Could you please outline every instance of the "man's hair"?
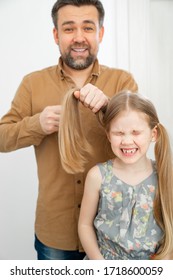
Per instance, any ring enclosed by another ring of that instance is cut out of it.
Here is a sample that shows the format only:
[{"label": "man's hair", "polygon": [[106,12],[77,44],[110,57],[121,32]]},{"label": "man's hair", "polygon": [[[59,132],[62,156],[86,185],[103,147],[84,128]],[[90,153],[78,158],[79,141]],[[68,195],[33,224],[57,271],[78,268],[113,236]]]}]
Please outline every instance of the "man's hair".
[{"label": "man's hair", "polygon": [[104,8],[101,2],[102,1],[96,0],[57,0],[53,6],[51,13],[52,18],[55,28],[57,28],[58,13],[59,9],[67,5],[71,5],[74,6],[79,7],[83,6],[88,5],[96,7],[97,10],[99,15],[99,26],[102,27],[104,19],[104,17],[105,13]]}]

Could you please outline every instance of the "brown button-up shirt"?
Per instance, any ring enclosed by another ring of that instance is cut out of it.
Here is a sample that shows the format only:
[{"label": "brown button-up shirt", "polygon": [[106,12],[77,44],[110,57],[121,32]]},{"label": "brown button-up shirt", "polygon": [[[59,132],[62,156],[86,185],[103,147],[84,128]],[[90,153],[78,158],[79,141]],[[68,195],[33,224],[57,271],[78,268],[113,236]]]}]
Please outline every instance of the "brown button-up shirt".
[{"label": "brown button-up shirt", "polygon": [[[77,231],[77,226],[81,200],[82,199],[84,182],[87,171],[94,165],[99,162],[103,162],[113,156],[104,131],[97,121],[95,114],[81,104],[80,107],[82,122],[86,136],[94,148],[93,154],[88,163],[84,174],[77,174],[73,175],[65,173],[61,165],[58,147],[57,133],[47,135],[42,131],[39,120],[40,112],[47,106],[56,105],[61,104],[64,96],[67,91],[75,85],[71,78],[64,73],[62,69],[62,62],[60,57],[59,64],[30,74],[25,76],[19,87],[13,100],[11,108],[7,114],[3,116],[0,122],[0,152],[7,152],[32,145],[34,146],[38,169],[39,189],[36,213],[35,230],[37,237],[46,245],[55,248],[66,250],[72,250],[81,249]],[[97,87],[110,97],[122,90],[129,89],[132,91],[137,91],[137,85],[131,75],[127,72],[122,70],[110,68],[101,65],[96,61],[86,83],[91,83]]]}]

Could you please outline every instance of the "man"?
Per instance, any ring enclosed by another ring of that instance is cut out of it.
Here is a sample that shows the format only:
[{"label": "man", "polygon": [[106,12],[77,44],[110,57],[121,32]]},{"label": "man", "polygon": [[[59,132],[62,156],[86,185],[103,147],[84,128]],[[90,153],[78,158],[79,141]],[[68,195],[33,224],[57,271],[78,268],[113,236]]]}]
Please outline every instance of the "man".
[{"label": "man", "polygon": [[[35,247],[37,251],[38,259],[67,259],[69,260],[82,259],[84,255],[77,233],[77,226],[81,200],[83,193],[83,186],[86,174],[89,169],[98,162],[107,160],[110,156],[106,147],[108,143],[106,141],[105,133],[98,124],[95,113],[107,104],[111,96],[123,89],[129,89],[133,91],[137,91],[137,86],[132,76],[128,73],[122,70],[112,69],[105,66],[99,65],[97,58],[98,49],[103,37],[104,31],[103,23],[104,17],[104,10],[100,1],[96,0],[58,0],[54,5],[52,11],[52,16],[54,24],[53,32],[55,41],[59,47],[61,55],[58,65],[47,68],[30,74],[25,76],[19,87],[12,103],[11,109],[6,115],[2,117],[0,124],[0,152],[7,152],[32,145],[34,146],[38,168],[39,190],[36,213],[35,230]],[[66,92],[72,88],[77,88],[80,90],[74,92],[75,97],[82,103],[81,110],[82,123],[87,137],[93,146],[94,150],[92,158],[86,166],[85,174],[78,174],[72,175],[65,172],[62,167],[58,148],[57,135],[61,113],[61,103]]]}]

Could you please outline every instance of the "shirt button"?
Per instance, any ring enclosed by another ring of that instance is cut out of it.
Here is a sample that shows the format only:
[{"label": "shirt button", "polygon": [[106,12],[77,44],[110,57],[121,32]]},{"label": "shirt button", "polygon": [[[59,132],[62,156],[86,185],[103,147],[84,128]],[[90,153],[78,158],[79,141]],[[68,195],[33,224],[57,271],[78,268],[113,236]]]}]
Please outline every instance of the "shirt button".
[{"label": "shirt button", "polygon": [[77,184],[81,184],[81,180],[77,180]]}]

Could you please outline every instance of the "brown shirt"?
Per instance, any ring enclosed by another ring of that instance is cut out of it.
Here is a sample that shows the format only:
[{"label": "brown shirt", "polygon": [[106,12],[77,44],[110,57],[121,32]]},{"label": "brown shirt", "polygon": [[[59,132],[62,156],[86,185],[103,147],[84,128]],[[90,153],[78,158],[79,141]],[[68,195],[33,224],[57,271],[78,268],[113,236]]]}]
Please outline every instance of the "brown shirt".
[{"label": "brown shirt", "polygon": [[[62,69],[62,62],[60,58],[58,66],[53,66],[30,74],[25,76],[19,87],[12,103],[11,110],[0,120],[0,152],[7,152],[32,145],[34,145],[35,152],[38,168],[39,190],[36,213],[35,230],[37,236],[41,242],[50,247],[67,250],[72,250],[81,249],[77,231],[77,225],[83,191],[84,182],[87,171],[96,163],[105,161],[111,157],[110,147],[105,134],[91,110],[85,108],[82,104],[80,107],[82,122],[86,136],[89,140],[94,148],[94,152],[87,165],[85,173],[73,175],[65,173],[61,166],[58,147],[57,132],[47,136],[42,130],[39,121],[39,113],[47,106],[62,104],[63,97],[67,91],[75,85],[71,78],[66,75]],[[127,72],[122,70],[110,68],[100,65],[96,60],[91,74],[86,83],[91,83],[96,86],[105,93],[109,97],[124,89],[129,89],[133,91],[137,91],[137,86],[132,76]]]}]

